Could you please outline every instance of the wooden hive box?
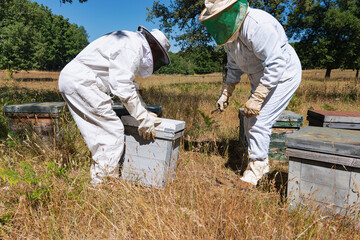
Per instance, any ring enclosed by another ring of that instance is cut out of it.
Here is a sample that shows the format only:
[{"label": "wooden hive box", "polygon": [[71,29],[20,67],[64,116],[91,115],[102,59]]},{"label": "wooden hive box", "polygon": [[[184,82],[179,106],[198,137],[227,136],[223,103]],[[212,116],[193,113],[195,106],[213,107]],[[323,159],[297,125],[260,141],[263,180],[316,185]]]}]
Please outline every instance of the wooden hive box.
[{"label": "wooden hive box", "polygon": [[158,188],[164,188],[169,179],[173,178],[179,153],[180,140],[184,133],[185,126],[185,122],[176,120],[161,118],[162,122],[159,126],[156,127],[156,135],[154,141],[148,141],[139,136],[138,131],[138,123],[132,116],[122,116],[121,119],[125,128],[125,152],[121,170],[121,178],[125,180],[136,182],[146,186],[150,186]]},{"label": "wooden hive box", "polygon": [[56,127],[59,119],[60,115],[64,110],[65,102],[34,102],[32,103],[27,103],[12,105],[4,106],[5,115],[9,118],[10,132],[16,134],[22,132],[25,128],[29,127],[35,131],[38,135],[48,136],[54,133],[54,126]]},{"label": "wooden hive box", "polygon": [[[114,103],[112,107],[115,112],[116,112],[117,116],[122,117],[120,116],[130,115],[127,110],[123,105],[122,103]],[[158,117],[161,117],[163,110],[163,109],[162,105],[153,105],[147,104],[146,106],[146,110],[147,110],[156,114],[157,114]]]},{"label": "wooden hive box", "polygon": [[309,120],[309,126],[314,126],[334,128],[360,130],[360,113],[354,112],[329,111],[317,110],[308,110],[307,117],[308,122]]},{"label": "wooden hive box", "polygon": [[[303,116],[288,110],[285,110],[273,126],[270,141],[269,151],[268,156],[273,160],[283,161],[287,161],[288,157],[285,152],[286,142],[286,135],[294,132],[299,130],[303,125]],[[239,110],[240,128],[239,133],[240,147],[247,147],[247,142],[246,137],[244,131],[244,121],[245,115],[242,107]]]},{"label": "wooden hive box", "polygon": [[312,205],[318,207],[322,207],[326,210],[336,213],[342,212],[349,207],[355,206],[360,203],[359,199],[360,179],[360,131],[327,128],[308,126],[287,137],[287,149],[286,151],[289,156],[289,165],[288,186],[287,193],[290,200],[290,204],[291,208],[303,203]]}]

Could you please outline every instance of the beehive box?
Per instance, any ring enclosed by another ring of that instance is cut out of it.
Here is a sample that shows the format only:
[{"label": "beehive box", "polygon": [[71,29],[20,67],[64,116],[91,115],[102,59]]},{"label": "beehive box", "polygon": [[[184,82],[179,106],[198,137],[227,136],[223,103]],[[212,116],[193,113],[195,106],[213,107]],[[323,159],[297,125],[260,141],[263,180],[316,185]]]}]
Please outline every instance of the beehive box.
[{"label": "beehive box", "polygon": [[[115,112],[116,112],[117,116],[122,117],[120,116],[130,115],[127,110],[123,105],[122,103],[115,103],[112,107]],[[153,105],[147,104],[146,106],[146,110],[147,110],[156,114],[157,114],[158,117],[161,117],[163,111],[162,106],[163,105]]]},{"label": "beehive box", "polygon": [[184,133],[185,126],[185,122],[176,120],[161,118],[162,122],[159,126],[156,127],[156,135],[154,141],[148,141],[139,136],[138,131],[138,123],[132,116],[122,116],[121,119],[125,128],[125,152],[121,170],[121,178],[125,180],[136,182],[146,186],[150,186],[158,188],[165,188],[166,182],[174,176],[176,167],[176,162],[179,155],[179,149],[181,137]]},{"label": "beehive box", "polygon": [[60,115],[64,110],[65,102],[34,102],[32,103],[27,103],[12,105],[4,106],[5,115],[9,118],[10,132],[16,134],[22,132],[25,128],[29,127],[34,130],[37,134],[47,136],[54,133],[54,127],[56,127]]},{"label": "beehive box", "polygon": [[359,199],[360,179],[360,131],[307,126],[287,137],[287,149],[286,151],[289,156],[289,165],[288,186],[287,193],[290,200],[291,209],[300,204],[310,204],[312,206],[325,208],[323,210],[339,213],[345,210],[346,208],[355,206],[360,203]]},{"label": "beehive box", "polygon": [[[273,126],[270,140],[269,151],[268,156],[273,160],[284,161],[288,160],[285,150],[286,135],[294,132],[299,130],[303,125],[303,116],[288,110],[285,110]],[[247,142],[244,130],[244,108],[239,108],[240,128],[239,137],[241,147],[247,147]]]},{"label": "beehive box", "polygon": [[309,126],[314,126],[334,128],[360,130],[360,113],[354,112],[329,111],[317,110],[308,110],[307,117],[308,122],[309,120]]}]

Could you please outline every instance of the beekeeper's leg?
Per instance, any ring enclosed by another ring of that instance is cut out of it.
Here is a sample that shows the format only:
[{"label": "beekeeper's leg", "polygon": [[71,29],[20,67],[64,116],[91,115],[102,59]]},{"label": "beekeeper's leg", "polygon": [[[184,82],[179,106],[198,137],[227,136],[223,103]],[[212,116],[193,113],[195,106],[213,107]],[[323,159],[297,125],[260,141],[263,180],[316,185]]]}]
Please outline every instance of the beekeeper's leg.
[{"label": "beekeeper's leg", "polygon": [[[88,71],[77,64],[71,68],[63,70],[59,79],[59,87],[63,97],[66,102],[71,113],[81,133],[91,152],[93,161],[90,172],[91,172],[92,184],[95,185],[102,182],[105,177],[119,177],[119,162],[124,149],[124,129],[123,124],[112,109],[110,96],[99,89],[99,86],[93,73]],[[83,79],[78,78],[81,72]],[[74,87],[69,87],[72,83]]]},{"label": "beekeeper's leg", "polygon": [[299,85],[301,80],[301,71],[293,79],[278,84],[276,88],[271,91],[262,108],[259,115],[255,117],[247,118],[245,116],[244,123],[245,131],[248,142],[249,165],[248,170],[245,171],[241,180],[245,181],[254,185],[256,185],[260,178],[269,172],[269,161],[267,156],[268,154],[272,127],[285,109],[289,103],[292,97]]}]

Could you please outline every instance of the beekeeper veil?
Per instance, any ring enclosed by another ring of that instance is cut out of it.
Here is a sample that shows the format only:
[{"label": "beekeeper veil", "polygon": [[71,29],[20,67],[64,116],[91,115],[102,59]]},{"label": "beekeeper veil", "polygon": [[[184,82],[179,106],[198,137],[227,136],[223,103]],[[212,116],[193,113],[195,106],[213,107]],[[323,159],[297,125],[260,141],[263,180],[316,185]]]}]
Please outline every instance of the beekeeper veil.
[{"label": "beekeeper veil", "polygon": [[160,30],[156,29],[154,29],[150,32],[144,27],[139,25],[138,30],[146,39],[150,46],[153,60],[153,73],[157,70],[162,66],[171,64],[170,63],[170,59],[167,53],[171,46],[168,39],[166,37]]},{"label": "beekeeper veil", "polygon": [[200,13],[199,20],[203,22],[208,31],[214,39],[218,45],[222,45],[234,39],[234,35],[237,34],[246,15],[249,4],[246,0],[205,0],[205,9]]}]

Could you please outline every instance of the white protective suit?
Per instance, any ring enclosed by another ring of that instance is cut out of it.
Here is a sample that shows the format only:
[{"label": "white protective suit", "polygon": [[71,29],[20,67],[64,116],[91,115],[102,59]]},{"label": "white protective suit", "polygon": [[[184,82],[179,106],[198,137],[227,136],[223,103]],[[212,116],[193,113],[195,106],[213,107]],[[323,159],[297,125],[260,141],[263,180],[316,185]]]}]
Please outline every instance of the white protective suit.
[{"label": "white protective suit", "polygon": [[269,94],[265,99],[259,115],[244,119],[246,136],[249,144],[248,150],[250,162],[250,169],[256,176],[256,180],[245,180],[254,184],[265,174],[269,171],[267,155],[268,154],[271,131],[272,127],[283,111],[287,106],[300,83],[302,70],[300,61],[295,51],[289,44],[284,30],[280,23],[272,16],[264,11],[256,9],[249,8],[243,23],[235,40],[226,44],[227,54],[228,58],[226,83],[238,83],[242,74],[246,73],[249,77],[253,94],[259,83],[271,90]]},{"label": "white protective suit", "polygon": [[112,100],[110,94],[117,95],[124,104],[130,99],[138,97],[136,86],[134,82],[136,74],[144,78],[150,76],[153,71],[153,61],[150,47],[146,39],[140,32],[122,31],[117,31],[103,36],[91,43],[76,56],[61,72],[59,79],[59,89],[80,131],[92,154],[93,162],[91,168],[91,172],[92,184],[101,183],[104,177],[119,177],[119,161],[124,151],[124,127],[118,116],[112,109]]}]

